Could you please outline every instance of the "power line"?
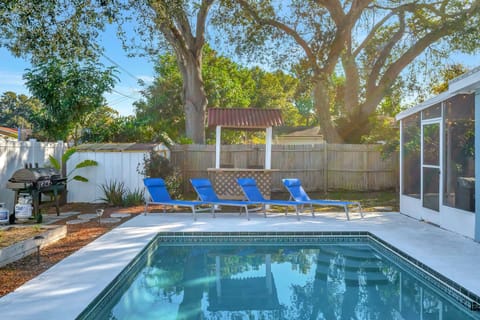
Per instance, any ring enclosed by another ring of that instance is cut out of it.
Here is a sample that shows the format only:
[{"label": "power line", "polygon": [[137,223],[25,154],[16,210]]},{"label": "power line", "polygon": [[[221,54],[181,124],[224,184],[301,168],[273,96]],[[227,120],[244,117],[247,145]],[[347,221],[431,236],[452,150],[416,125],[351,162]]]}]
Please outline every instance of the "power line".
[{"label": "power line", "polygon": [[109,101],[108,102],[109,105],[115,105],[119,103],[126,102],[124,101],[130,100],[129,98],[121,97],[119,97],[121,98],[113,99]]},{"label": "power line", "polygon": [[123,71],[128,75],[137,81],[142,81],[142,80],[131,73],[129,71],[109,57],[104,54],[106,53],[102,53],[103,57],[105,57],[108,61],[116,66]]},{"label": "power line", "polygon": [[140,98],[136,98],[120,92],[114,89],[112,89],[112,92],[114,92],[126,98],[128,98],[133,100],[137,100]]}]

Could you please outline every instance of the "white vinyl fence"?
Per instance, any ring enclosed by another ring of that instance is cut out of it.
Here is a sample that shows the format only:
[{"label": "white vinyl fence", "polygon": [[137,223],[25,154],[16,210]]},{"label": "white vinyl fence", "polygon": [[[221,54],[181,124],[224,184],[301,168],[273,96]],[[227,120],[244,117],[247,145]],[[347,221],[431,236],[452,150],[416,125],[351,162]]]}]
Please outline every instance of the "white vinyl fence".
[{"label": "white vinyl fence", "polygon": [[[149,155],[150,150],[154,150],[159,153],[168,158],[169,154],[168,148],[162,144],[119,144],[96,144],[79,146],[76,153],[71,156],[67,163],[67,173],[71,172],[67,186],[68,190],[67,199],[68,203],[75,202],[81,202],[94,203],[105,202],[100,199],[105,197],[102,187],[114,182],[124,184],[125,188],[132,192],[136,190],[144,190],[143,180],[144,176],[138,173],[139,166],[143,170],[144,157]],[[72,172],[71,171],[76,165],[85,160],[93,160],[97,161],[98,165],[78,169]],[[79,175],[88,179],[88,182],[80,182],[71,179],[74,175]]]},{"label": "white vinyl fence", "polygon": [[143,159],[145,152],[75,152],[66,164],[69,171],[78,163],[84,160],[94,160],[98,162],[98,166],[87,167],[76,170],[71,176],[78,175],[88,178],[89,182],[82,182],[71,180],[68,183],[68,193],[67,198],[69,203],[76,202],[99,203],[104,196],[101,186],[114,181],[118,183],[122,182],[131,192],[137,188],[144,189],[143,182],[143,176],[137,172],[137,166],[143,163]]},{"label": "white vinyl fence", "polygon": [[31,163],[33,167],[37,164],[42,167],[49,163],[48,157],[51,155],[60,161],[62,155],[67,147],[65,143],[61,142],[52,143],[46,142],[38,142],[34,140],[26,141],[5,140],[0,138],[0,202],[4,202],[11,213],[14,205],[14,192],[6,188],[6,184],[13,174],[16,171]]}]

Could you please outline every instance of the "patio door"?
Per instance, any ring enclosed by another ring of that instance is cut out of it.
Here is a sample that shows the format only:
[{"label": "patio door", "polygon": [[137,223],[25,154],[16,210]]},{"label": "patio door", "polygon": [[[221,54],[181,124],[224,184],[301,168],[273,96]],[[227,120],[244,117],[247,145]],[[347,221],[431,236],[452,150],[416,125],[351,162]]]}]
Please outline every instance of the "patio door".
[{"label": "patio door", "polygon": [[440,120],[430,120],[430,121],[422,123],[422,203],[423,207],[439,212],[440,203],[440,192],[441,172],[440,168],[441,160],[441,124]]}]

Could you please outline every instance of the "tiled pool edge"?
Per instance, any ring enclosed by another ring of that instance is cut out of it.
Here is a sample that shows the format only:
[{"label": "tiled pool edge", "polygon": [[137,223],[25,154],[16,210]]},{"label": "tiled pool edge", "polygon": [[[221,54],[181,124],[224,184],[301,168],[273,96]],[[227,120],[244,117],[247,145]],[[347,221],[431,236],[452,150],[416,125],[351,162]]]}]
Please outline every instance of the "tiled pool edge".
[{"label": "tiled pool edge", "polygon": [[[412,265],[416,274],[431,285],[440,290],[446,295],[471,310],[476,311],[480,311],[480,297],[476,295],[457,283],[447,278],[408,254],[385,241],[371,232],[367,231],[335,231],[331,232],[325,231],[270,232],[207,232],[203,231],[199,232],[159,232],[138,254],[133,261],[126,266],[115,278],[112,282],[114,284],[107,287],[92,301],[89,304],[76,319],[88,319],[91,312],[91,308],[108,302],[98,298],[120,287],[123,281],[134,276],[125,271],[134,269],[139,261],[145,257],[144,253],[149,250],[153,250],[161,243],[169,243],[176,242],[175,239],[182,238],[192,238],[199,237],[205,239],[196,239],[191,243],[210,243],[219,238],[233,238],[227,240],[237,240],[246,237],[244,242],[252,242],[252,237],[284,238],[293,237],[310,237],[324,240],[325,242],[340,238],[346,238],[339,243],[358,243],[365,242],[358,239],[361,238],[369,239],[393,253],[394,257],[404,263]],[[170,239],[173,241],[159,241],[159,238]],[[422,272],[427,273],[426,278]],[[429,275],[434,281],[428,278]],[[448,286],[445,288],[441,285]],[[211,238],[211,240],[204,240]]]},{"label": "tiled pool edge", "polygon": [[[162,232],[156,236],[170,236],[174,237],[185,236],[264,236],[274,237],[299,236],[313,236],[326,237],[330,236],[334,237],[349,236],[353,237],[364,236],[368,237],[376,241],[386,248],[390,250],[402,259],[430,275],[431,277],[435,278],[445,285],[457,291],[457,293],[453,292],[447,292],[447,294],[471,310],[480,311],[480,297],[454,281],[449,279],[410,255],[387,242],[371,232],[367,231],[336,231],[332,232],[324,231],[300,231],[296,232]],[[440,285],[434,284],[439,289],[441,289]],[[468,299],[463,299],[462,295]]]},{"label": "tiled pool edge", "polygon": [[[363,219],[353,219],[347,222],[338,218],[336,213],[326,213],[316,217],[304,216],[298,222],[294,216],[286,217],[282,214],[264,220],[263,215],[250,221],[239,219],[237,213],[219,216],[215,219],[207,217],[194,222],[189,212],[174,214],[152,214],[134,217],[86,246],[8,295],[0,298],[0,314],[6,318],[20,320],[40,319],[51,320],[75,319],[135,257],[159,232],[180,234],[200,232],[218,234],[218,230],[247,234],[262,232],[287,233],[301,233],[305,234],[322,232],[326,234],[342,231],[352,232],[360,230],[369,232],[416,258],[476,294],[480,296],[480,274],[477,269],[480,264],[480,244],[454,233],[418,221],[397,212],[381,213],[370,213]],[[97,272],[91,272],[89,268],[77,268],[79,263],[96,267]],[[106,251],[106,246],[114,252]]]},{"label": "tiled pool edge", "polygon": [[144,254],[148,251],[154,251],[158,245],[158,241],[156,241],[159,235],[155,235],[147,244],[124,269],[120,271],[110,283],[107,287],[102,290],[84,309],[75,319],[79,320],[84,319],[91,319],[91,312],[94,307],[96,308],[98,304],[99,305],[107,304],[109,301],[103,301],[102,296],[108,295],[124,285],[125,282],[130,283],[132,279],[136,276],[136,273],[130,271],[134,270],[141,261],[148,257]]},{"label": "tiled pool edge", "polygon": [[[480,297],[454,281],[451,280],[441,274],[403,251],[391,245],[377,236],[367,231],[369,237],[377,242],[387,249],[394,253],[399,259],[403,259],[404,261],[409,263],[417,269],[416,276],[422,276],[420,272],[426,273],[435,280],[440,282],[440,284],[432,283],[429,279],[425,279],[437,288],[463,305],[473,311],[480,311]],[[442,284],[450,288],[454,290],[446,292],[441,285]]]}]

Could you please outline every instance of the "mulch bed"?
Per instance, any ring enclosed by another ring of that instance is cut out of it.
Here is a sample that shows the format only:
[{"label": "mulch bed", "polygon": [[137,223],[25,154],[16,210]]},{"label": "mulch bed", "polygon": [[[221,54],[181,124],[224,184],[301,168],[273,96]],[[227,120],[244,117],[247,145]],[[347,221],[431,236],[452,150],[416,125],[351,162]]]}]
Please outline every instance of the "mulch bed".
[{"label": "mulch bed", "polygon": [[[60,240],[42,249],[40,256],[40,263],[37,265],[37,256],[34,254],[0,268],[0,297],[5,295],[13,291],[31,279],[37,276],[55,264],[122,223],[143,212],[144,206],[136,206],[138,207],[120,208],[116,207],[110,208],[105,208],[104,214],[102,218],[109,218],[111,213],[118,212],[133,214],[130,217],[121,219],[121,222],[108,224],[104,223],[99,225],[97,219],[81,224],[67,224],[67,236]],[[61,212],[73,211],[83,213],[95,213],[96,208],[104,208],[104,205],[86,204],[67,204],[61,208]],[[55,225],[64,225],[69,220],[76,219],[76,215],[56,222]],[[55,213],[53,208],[49,213]]]}]

